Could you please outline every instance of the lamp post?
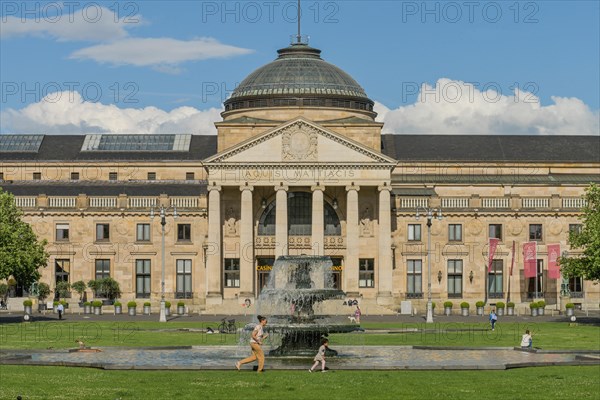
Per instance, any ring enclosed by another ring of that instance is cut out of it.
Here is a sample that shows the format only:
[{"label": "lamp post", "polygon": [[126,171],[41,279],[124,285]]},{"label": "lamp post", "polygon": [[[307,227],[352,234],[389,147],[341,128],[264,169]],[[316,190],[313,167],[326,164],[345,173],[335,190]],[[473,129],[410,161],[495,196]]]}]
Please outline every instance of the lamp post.
[{"label": "lamp post", "polygon": [[[162,270],[161,277],[161,292],[160,313],[159,322],[167,322],[166,317],[165,294],[165,230],[167,211],[169,207],[160,206],[159,212],[160,218],[162,237],[161,246],[162,250],[161,257]],[[178,216],[176,206],[173,209],[173,217],[175,220]],[[153,220],[155,215],[154,208],[151,208],[150,216]]]},{"label": "lamp post", "polygon": [[438,221],[442,219],[442,212],[441,208],[439,209],[424,207],[417,207],[415,217],[418,221],[420,217],[419,210],[421,209],[423,210],[427,219],[428,240],[427,243],[427,266],[428,284],[427,282],[428,290],[428,295],[427,308],[426,323],[433,323],[432,301],[431,294],[431,230],[432,220],[437,217]]}]

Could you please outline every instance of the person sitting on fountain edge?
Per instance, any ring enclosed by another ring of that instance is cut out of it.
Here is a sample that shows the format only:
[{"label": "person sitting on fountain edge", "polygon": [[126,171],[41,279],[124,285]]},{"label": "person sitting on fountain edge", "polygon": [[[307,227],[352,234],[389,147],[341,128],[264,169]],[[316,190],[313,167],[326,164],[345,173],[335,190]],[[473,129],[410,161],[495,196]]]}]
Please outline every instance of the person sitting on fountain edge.
[{"label": "person sitting on fountain edge", "polygon": [[313,366],[308,371],[312,373],[319,363],[320,361],[321,365],[321,372],[326,372],[325,365],[326,364],[325,359],[325,354],[328,347],[328,339],[324,338],[322,341],[322,345],[319,348],[317,354],[314,359],[314,362]]}]

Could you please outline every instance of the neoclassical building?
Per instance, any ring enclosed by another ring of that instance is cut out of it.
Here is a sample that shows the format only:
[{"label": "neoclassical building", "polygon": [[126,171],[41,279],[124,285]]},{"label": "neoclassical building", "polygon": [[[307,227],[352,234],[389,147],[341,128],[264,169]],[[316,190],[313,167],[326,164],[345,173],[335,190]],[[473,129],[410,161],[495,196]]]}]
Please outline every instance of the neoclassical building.
[{"label": "neoclassical building", "polygon": [[[353,298],[358,298],[366,313],[396,313],[402,303],[423,312],[430,284],[433,301],[512,301],[524,309],[533,297],[543,298],[553,308],[566,301],[597,309],[600,301],[600,287],[576,277],[564,282],[548,277],[548,244],[559,244],[562,251],[570,251],[567,242],[569,229],[578,229],[585,186],[600,181],[600,138],[589,136],[403,135],[382,134],[383,124],[375,120],[374,103],[355,80],[339,68],[321,59],[320,51],[300,42],[280,50],[276,60],[252,72],[225,102],[217,136],[202,136],[176,132],[171,135],[0,135],[0,187],[12,193],[38,236],[48,241],[49,263],[41,278],[53,288],[58,280],[77,281],[112,277],[120,283],[123,300],[148,299],[157,308],[162,292],[164,226],[164,289],[166,300],[183,299],[192,312],[242,313],[245,299],[255,300],[266,282],[273,262],[280,255],[326,255],[332,258],[335,284]],[[537,242],[537,277],[524,277],[523,243]],[[500,240],[488,273],[489,236]],[[429,227],[427,209],[435,209]],[[426,261],[430,242],[430,268]]]}]

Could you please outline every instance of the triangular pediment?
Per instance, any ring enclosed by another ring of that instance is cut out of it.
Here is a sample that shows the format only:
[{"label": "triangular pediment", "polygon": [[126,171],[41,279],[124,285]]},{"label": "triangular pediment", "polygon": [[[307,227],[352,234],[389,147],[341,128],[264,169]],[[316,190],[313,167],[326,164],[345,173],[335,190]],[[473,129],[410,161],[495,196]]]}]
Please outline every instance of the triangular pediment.
[{"label": "triangular pediment", "polygon": [[315,123],[300,117],[238,144],[205,160],[204,164],[276,164],[280,163],[293,164],[351,164],[377,165],[388,164],[392,166],[396,164],[396,160],[369,148],[342,135],[322,127]]}]

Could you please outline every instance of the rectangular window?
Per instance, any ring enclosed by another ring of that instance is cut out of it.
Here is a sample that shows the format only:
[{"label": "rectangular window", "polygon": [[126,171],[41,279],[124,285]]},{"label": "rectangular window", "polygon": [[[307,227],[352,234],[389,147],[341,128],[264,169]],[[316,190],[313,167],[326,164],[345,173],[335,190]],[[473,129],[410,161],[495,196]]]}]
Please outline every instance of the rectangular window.
[{"label": "rectangular window", "polygon": [[[70,259],[55,259],[55,283],[62,282],[69,282],[70,264]],[[63,293],[61,297],[70,297],[67,293]]]},{"label": "rectangular window", "polygon": [[568,284],[569,286],[570,297],[575,298],[582,298],[583,296],[583,281],[582,277],[571,277]]},{"label": "rectangular window", "polygon": [[501,240],[502,240],[502,224],[490,224],[489,227],[489,238],[495,238]]},{"label": "rectangular window", "polygon": [[69,224],[57,224],[56,227],[56,241],[69,241]]},{"label": "rectangular window", "polygon": [[273,258],[257,258],[256,262],[257,278],[257,293],[259,294],[266,286],[268,282],[270,273],[272,269],[275,259]]},{"label": "rectangular window", "polygon": [[109,224],[103,223],[101,224],[96,224],[96,241],[109,241],[110,239],[110,231]]},{"label": "rectangular window", "polygon": [[156,173],[154,172],[148,172],[147,175],[147,180],[151,180],[152,181],[156,180]]},{"label": "rectangular window", "polygon": [[118,180],[118,176],[117,172],[109,172],[109,180],[112,181],[116,181]]},{"label": "rectangular window", "polygon": [[448,233],[449,237],[448,241],[462,241],[462,224],[450,224]]},{"label": "rectangular window", "polygon": [[195,178],[195,173],[193,172],[187,172],[186,175],[186,180],[194,180]]},{"label": "rectangular window", "polygon": [[150,240],[150,224],[144,223],[139,223],[141,224],[137,224],[137,226],[136,241],[141,242],[151,241]]},{"label": "rectangular window", "polygon": [[422,260],[407,260],[407,298],[422,298]]},{"label": "rectangular window", "polygon": [[582,224],[569,224],[569,232],[576,232],[574,233],[580,234],[582,231]]},{"label": "rectangular window", "polygon": [[543,287],[543,277],[544,259],[537,259],[537,276],[534,278],[528,278],[528,298],[538,298],[543,297],[544,288]]},{"label": "rectangular window", "polygon": [[[105,278],[110,277],[110,259],[95,259],[95,280],[100,280]],[[95,293],[95,297],[106,297],[106,293],[100,291]]]},{"label": "rectangular window", "polygon": [[151,292],[151,260],[145,259],[137,259],[136,262],[136,298],[150,298]]},{"label": "rectangular window", "polygon": [[240,288],[240,262],[239,258],[224,258],[224,286],[228,288]]},{"label": "rectangular window", "polygon": [[448,260],[448,297],[457,298],[462,298],[463,264],[463,260]]},{"label": "rectangular window", "polygon": [[331,257],[332,263],[332,281],[330,287],[341,290],[342,288],[342,277],[343,265],[343,261],[342,257]]},{"label": "rectangular window", "polygon": [[180,241],[190,241],[191,239],[191,224],[177,224],[177,240]]},{"label": "rectangular window", "polygon": [[0,172],[0,181],[3,181],[4,179],[4,173],[2,172]]},{"label": "rectangular window", "polygon": [[419,224],[409,224],[408,227],[408,241],[421,241],[421,225]]},{"label": "rectangular window", "polygon": [[543,224],[530,224],[529,227],[529,240],[532,241],[542,241],[543,234],[542,225]]},{"label": "rectangular window", "polygon": [[80,174],[77,172],[71,172],[70,177],[71,180],[79,180],[80,178]]},{"label": "rectangular window", "polygon": [[503,260],[493,260],[491,270],[488,274],[488,293],[490,298],[503,298]]},{"label": "rectangular window", "polygon": [[359,259],[359,288],[374,288],[374,259]]},{"label": "rectangular window", "polygon": [[34,172],[33,175],[33,180],[41,180],[41,173],[39,172]]},{"label": "rectangular window", "polygon": [[180,259],[176,261],[176,298],[192,298],[192,260],[186,259]]}]

